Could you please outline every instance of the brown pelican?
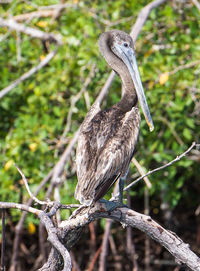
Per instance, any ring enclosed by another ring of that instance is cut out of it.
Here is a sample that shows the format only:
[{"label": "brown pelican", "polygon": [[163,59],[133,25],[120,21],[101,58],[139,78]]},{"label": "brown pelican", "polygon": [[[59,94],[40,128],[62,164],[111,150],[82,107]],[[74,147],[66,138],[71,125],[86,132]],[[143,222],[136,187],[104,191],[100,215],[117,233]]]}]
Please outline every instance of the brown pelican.
[{"label": "brown pelican", "polygon": [[139,101],[145,117],[151,131],[153,130],[153,124],[145,97],[134,52],[134,47],[132,39],[127,33],[117,30],[112,30],[101,34],[99,41],[99,48],[106,61],[116,73],[120,76],[122,83],[122,98],[118,103],[107,109],[101,111],[99,103],[95,103],[91,108],[81,126],[81,130],[78,142],[76,158],[78,183],[76,189],[75,196],[82,204],[91,205],[103,197],[108,191],[115,181],[119,179],[120,189],[120,202],[122,202],[123,183],[129,169],[129,165],[133,156],[138,137],[140,124],[140,115],[137,101]]}]

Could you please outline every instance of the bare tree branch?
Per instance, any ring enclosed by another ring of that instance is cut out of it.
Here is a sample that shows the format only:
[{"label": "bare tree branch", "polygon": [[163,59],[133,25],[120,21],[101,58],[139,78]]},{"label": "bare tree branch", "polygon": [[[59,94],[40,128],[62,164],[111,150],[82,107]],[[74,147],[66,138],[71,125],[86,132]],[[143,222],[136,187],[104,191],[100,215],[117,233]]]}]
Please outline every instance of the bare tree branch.
[{"label": "bare tree branch", "polygon": [[[56,250],[63,256],[63,264],[59,266],[58,262],[57,263],[58,270],[66,271],[71,270],[71,261],[68,249],[77,242],[77,237],[76,230],[80,229],[92,221],[101,218],[108,218],[119,222],[124,225],[139,229],[166,248],[175,258],[178,264],[182,263],[195,271],[200,271],[200,258],[190,250],[189,245],[185,243],[174,233],[165,229],[151,218],[151,217],[134,211],[128,208],[118,208],[111,212],[106,212],[105,204],[101,203],[97,203],[93,208],[88,207],[83,209],[77,216],[65,221],[61,222],[58,228],[53,224],[50,218],[61,205],[55,206],[49,214],[31,207],[28,207],[22,204],[0,202],[0,208],[15,208],[33,213],[37,215],[45,226],[48,233],[48,239]],[[70,232],[74,237],[67,249],[60,241],[60,237],[64,241]],[[55,270],[50,268],[42,268],[39,270]],[[56,257],[55,261],[61,261]],[[47,262],[45,266],[48,266]]]},{"label": "bare tree branch", "polygon": [[46,65],[47,65],[52,58],[56,55],[57,49],[55,49],[55,50],[51,52],[36,66],[32,68],[27,72],[23,74],[23,75],[13,82],[8,86],[0,91],[0,99],[4,96],[20,83],[28,78],[38,71]]},{"label": "bare tree branch", "polygon": [[194,147],[200,145],[195,142],[193,142],[191,146],[183,153],[175,158],[175,159],[164,165],[155,169],[149,171],[145,174],[137,179],[131,183],[126,187],[125,187],[124,191],[127,191],[128,190],[134,185],[142,179],[147,176],[153,173],[163,169],[170,166],[174,163],[178,161],[185,156],[186,156],[186,154],[190,152]]},{"label": "bare tree branch", "polygon": [[200,11],[200,2],[199,4],[198,0],[192,0],[192,1],[199,11]]},{"label": "bare tree branch", "polygon": [[32,213],[38,216],[41,211],[35,208],[27,206],[28,205],[15,203],[9,202],[0,202],[0,209],[8,209],[13,208],[28,212]]},{"label": "bare tree branch", "polygon": [[2,271],[6,270],[5,269],[5,237],[6,239],[5,234],[5,209],[2,208],[1,212],[1,216],[2,226],[1,224],[2,230],[1,245],[1,259],[0,266]]},{"label": "bare tree branch", "polygon": [[175,258],[178,263],[183,263],[195,271],[200,271],[200,259],[189,249],[189,245],[184,243],[176,234],[165,229],[157,223],[149,216],[138,213],[132,210],[127,208],[123,208],[117,209],[109,213],[105,212],[105,208],[102,203],[98,203],[89,211],[90,213],[88,217],[88,210],[85,208],[84,213],[80,214],[76,217],[69,220],[63,221],[59,226],[59,228],[71,229],[71,230],[77,227],[82,227],[87,224],[91,222],[92,220],[104,217],[112,219],[118,221],[124,225],[133,227],[138,229],[144,232],[153,239],[159,243],[167,249]]},{"label": "bare tree branch", "polygon": [[59,251],[63,258],[64,266],[62,270],[63,271],[70,271],[72,267],[71,259],[70,255],[68,251],[58,238],[56,227],[54,226],[52,220],[49,218],[50,217],[43,212],[41,213],[40,213],[39,217],[42,223],[45,227],[47,231],[48,235],[48,240],[52,245],[55,248]]},{"label": "bare tree branch", "polygon": [[165,0],[156,0],[151,2],[143,8],[142,9],[139,14],[137,18],[136,22],[133,27],[130,34],[132,38],[134,43],[135,43],[139,34],[151,11],[153,9],[157,7],[167,1]]},{"label": "bare tree branch", "polygon": [[111,228],[112,224],[112,220],[108,219],[107,219],[106,223],[105,230],[104,234],[101,248],[101,252],[99,262],[99,267],[98,271],[106,271],[106,257],[108,253],[108,242]]},{"label": "bare tree branch", "polygon": [[25,176],[22,171],[21,171],[17,165],[15,165],[15,166],[20,174],[22,178],[26,188],[30,197],[31,198],[37,203],[41,205],[49,205],[49,204],[53,205],[53,202],[45,201],[41,201],[36,198],[32,193],[28,185],[28,182]]},{"label": "bare tree branch", "polygon": [[7,27],[18,32],[21,32],[25,34],[29,35],[34,38],[38,38],[44,41],[47,41],[54,42],[59,45],[63,44],[62,43],[62,40],[60,35],[56,35],[51,33],[47,33],[42,31],[35,28],[29,27],[22,24],[18,23],[12,19],[4,19],[0,18],[0,26],[3,27]]}]

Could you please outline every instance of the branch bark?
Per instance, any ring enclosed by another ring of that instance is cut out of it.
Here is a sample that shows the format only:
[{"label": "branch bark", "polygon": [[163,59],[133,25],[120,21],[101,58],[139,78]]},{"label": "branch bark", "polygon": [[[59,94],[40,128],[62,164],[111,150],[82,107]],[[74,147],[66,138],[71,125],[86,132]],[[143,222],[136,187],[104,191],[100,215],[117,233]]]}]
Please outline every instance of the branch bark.
[{"label": "branch bark", "polygon": [[159,243],[163,246],[174,256],[177,263],[180,264],[184,264],[192,270],[196,271],[200,271],[200,258],[190,250],[189,245],[185,243],[174,233],[165,229],[151,218],[150,216],[144,215],[128,208],[118,208],[111,212],[106,212],[106,207],[104,203],[97,203],[93,208],[87,207],[82,209],[80,213],[74,217],[73,216],[69,219],[61,222],[59,226],[54,225],[51,219],[55,212],[61,205],[56,203],[49,213],[30,207],[28,207],[22,204],[0,202],[0,209],[11,208],[15,208],[36,214],[45,227],[48,233],[48,239],[51,243],[53,247],[50,254],[48,261],[39,271],[56,270],[67,271],[71,270],[71,261],[69,251],[78,240],[84,226],[97,219],[104,218],[108,218],[119,222],[124,226],[130,226],[140,230]]},{"label": "branch bark", "polygon": [[139,229],[156,241],[166,248],[175,258],[178,264],[184,264],[192,270],[196,271],[200,271],[200,258],[198,258],[196,254],[191,251],[188,244],[185,243],[174,233],[165,229],[151,218],[151,217],[134,211],[128,208],[123,208],[117,209],[109,213],[105,212],[104,204],[97,203],[96,206],[91,209],[89,217],[86,210],[84,214],[80,214],[76,217],[66,221],[62,222],[59,227],[63,229],[73,230],[77,227],[82,227],[86,225],[95,219],[103,218],[107,218],[112,219],[121,223],[124,225]]},{"label": "branch bark", "polygon": [[60,35],[56,35],[51,33],[47,33],[42,31],[35,28],[29,27],[23,24],[17,23],[15,20],[11,19],[4,19],[0,18],[0,26],[3,27],[7,27],[18,32],[21,32],[25,34],[29,35],[34,38],[38,38],[44,41],[48,41],[53,42],[59,45],[61,45],[62,44],[61,37]]}]

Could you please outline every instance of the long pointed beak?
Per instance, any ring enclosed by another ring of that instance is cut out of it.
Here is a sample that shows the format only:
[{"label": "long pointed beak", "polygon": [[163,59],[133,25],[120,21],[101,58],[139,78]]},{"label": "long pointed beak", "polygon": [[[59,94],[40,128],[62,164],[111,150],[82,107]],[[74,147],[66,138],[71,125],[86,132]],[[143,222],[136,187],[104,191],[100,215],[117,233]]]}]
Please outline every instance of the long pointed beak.
[{"label": "long pointed beak", "polygon": [[154,127],[153,123],[148,106],[145,96],[142,84],[140,77],[139,71],[134,51],[132,48],[123,46],[123,45],[116,44],[114,45],[118,55],[123,61],[126,65],[128,69],[134,84],[139,102],[140,104],[147,123],[150,129],[150,131],[153,131]]}]

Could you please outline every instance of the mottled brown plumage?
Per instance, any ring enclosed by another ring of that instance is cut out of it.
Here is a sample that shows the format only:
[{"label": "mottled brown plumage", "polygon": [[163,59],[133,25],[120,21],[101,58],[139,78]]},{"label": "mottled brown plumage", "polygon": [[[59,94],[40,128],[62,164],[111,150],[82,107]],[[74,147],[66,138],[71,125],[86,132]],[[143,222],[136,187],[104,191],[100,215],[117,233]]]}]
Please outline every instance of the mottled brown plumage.
[{"label": "mottled brown plumage", "polygon": [[78,183],[76,188],[75,197],[83,204],[90,204],[97,201],[104,196],[112,185],[118,178],[122,178],[126,176],[134,151],[138,138],[140,122],[140,115],[137,103],[138,100],[134,84],[127,65],[123,61],[124,55],[121,59],[121,54],[125,53],[128,60],[130,52],[134,52],[133,43],[131,37],[127,34],[121,31],[115,30],[101,34],[99,41],[99,47],[102,54],[107,62],[120,77],[122,81],[122,98],[118,103],[107,109],[101,110],[99,104],[95,103],[91,108],[81,126],[81,130],[78,142],[76,161],[77,165],[77,169]]}]

